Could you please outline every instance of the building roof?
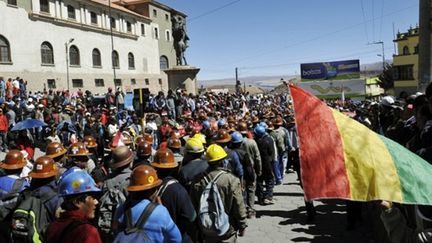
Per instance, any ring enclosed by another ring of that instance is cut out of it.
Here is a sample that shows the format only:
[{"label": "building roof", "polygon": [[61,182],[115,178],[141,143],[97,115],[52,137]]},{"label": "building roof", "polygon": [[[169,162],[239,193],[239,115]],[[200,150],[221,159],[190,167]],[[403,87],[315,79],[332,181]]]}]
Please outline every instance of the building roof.
[{"label": "building roof", "polygon": [[[123,6],[119,5],[120,4],[116,3],[121,1],[112,1],[111,4],[111,8],[120,11],[125,12],[127,13],[150,21],[150,17],[149,19],[148,17],[135,12],[128,9]],[[108,7],[109,5],[109,1],[107,0],[89,0],[92,2],[103,5]]]},{"label": "building roof", "polygon": [[397,36],[395,40],[394,41],[406,40],[409,37],[419,36],[419,28],[418,26],[414,27],[416,28],[410,27],[407,32],[403,32],[403,33],[399,32],[398,31]]},{"label": "building roof", "polygon": [[166,5],[153,0],[114,0],[113,2],[116,4],[123,6],[128,6],[142,4],[151,4],[156,6],[169,12],[179,14],[183,16],[183,17],[187,17],[187,15],[181,12]]}]

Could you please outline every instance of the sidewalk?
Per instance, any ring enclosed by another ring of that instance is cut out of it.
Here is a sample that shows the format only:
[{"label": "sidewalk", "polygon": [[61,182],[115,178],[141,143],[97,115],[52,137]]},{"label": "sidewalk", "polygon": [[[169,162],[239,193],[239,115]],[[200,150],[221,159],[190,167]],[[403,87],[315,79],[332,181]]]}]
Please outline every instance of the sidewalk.
[{"label": "sidewalk", "polygon": [[340,200],[327,200],[324,202],[314,202],[317,211],[317,215],[313,223],[306,223],[306,213],[304,205],[302,188],[301,190],[295,173],[286,174],[283,185],[275,186],[274,193],[275,204],[266,206],[256,205],[257,214],[257,218],[248,220],[248,226],[244,237],[239,237],[237,242],[244,243],[254,242],[258,243],[279,242],[314,242],[319,243],[323,242],[342,243],[348,242],[353,243],[373,242],[372,237],[371,229],[367,227],[367,219],[365,219],[362,225],[351,231],[346,231],[346,211],[344,201]]}]

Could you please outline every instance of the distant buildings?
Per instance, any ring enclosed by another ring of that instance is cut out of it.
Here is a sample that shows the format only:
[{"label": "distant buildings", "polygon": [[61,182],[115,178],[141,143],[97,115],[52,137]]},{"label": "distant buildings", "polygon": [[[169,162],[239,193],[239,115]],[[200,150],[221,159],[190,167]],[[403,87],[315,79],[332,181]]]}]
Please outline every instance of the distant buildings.
[{"label": "distant buildings", "polygon": [[397,54],[393,55],[393,69],[394,87],[395,95],[399,96],[400,92],[405,91],[409,93],[413,93],[417,92],[419,77],[418,69],[419,57],[419,27],[409,28],[407,32],[402,33],[398,33],[396,38],[394,41],[397,45]]},{"label": "distant buildings", "polygon": [[152,0],[27,0],[0,0],[0,77],[7,78],[20,77],[28,81],[28,86],[30,90],[55,89],[73,89],[91,90],[95,92],[105,92],[108,87],[121,86],[125,90],[136,88],[147,88],[154,93],[161,90],[166,92],[168,88],[167,76],[162,70],[174,67],[176,63],[176,55],[173,47],[171,17],[175,14],[186,15],[169,7]]}]

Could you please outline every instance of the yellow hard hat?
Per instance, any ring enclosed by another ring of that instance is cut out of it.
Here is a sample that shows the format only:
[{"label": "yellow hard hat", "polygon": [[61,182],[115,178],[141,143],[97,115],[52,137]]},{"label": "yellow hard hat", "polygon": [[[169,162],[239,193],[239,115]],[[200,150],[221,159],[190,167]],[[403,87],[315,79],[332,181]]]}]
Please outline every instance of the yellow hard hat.
[{"label": "yellow hard hat", "polygon": [[191,138],[195,138],[199,140],[204,144],[206,144],[206,139],[205,135],[201,134],[202,133],[198,133],[196,134]]},{"label": "yellow hard hat", "polygon": [[208,162],[213,162],[218,161],[227,157],[227,153],[226,152],[221,146],[216,144],[213,144],[209,146],[206,152],[206,158]]},{"label": "yellow hard hat", "polygon": [[192,153],[200,153],[204,152],[204,147],[202,142],[197,138],[191,138],[187,140],[185,148],[187,152]]}]

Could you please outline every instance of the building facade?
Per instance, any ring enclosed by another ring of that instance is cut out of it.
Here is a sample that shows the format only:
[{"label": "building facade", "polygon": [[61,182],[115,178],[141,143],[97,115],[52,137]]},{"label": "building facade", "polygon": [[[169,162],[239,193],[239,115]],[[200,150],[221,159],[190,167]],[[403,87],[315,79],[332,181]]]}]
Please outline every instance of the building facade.
[{"label": "building facade", "polygon": [[418,72],[419,54],[419,27],[411,28],[406,32],[402,33],[398,33],[396,38],[394,41],[397,45],[397,54],[393,55],[393,67],[394,87],[395,95],[399,95],[401,91],[405,91],[409,93],[413,93],[417,92],[419,76]]},{"label": "building facade", "polygon": [[[55,89],[88,90],[98,93],[106,92],[108,87],[122,87],[124,91],[136,88],[148,88],[150,92],[168,91],[167,75],[162,70],[169,67],[170,63],[175,63],[175,58],[170,51],[173,47],[170,22],[158,25],[168,18],[164,14],[174,11],[165,6],[160,12],[162,16],[157,22],[148,17],[153,12],[153,8],[147,13],[123,6],[119,2],[104,0],[0,0],[0,56],[0,77],[7,78],[20,77],[27,81],[29,90]],[[154,1],[140,1],[142,6],[149,5]]]}]

